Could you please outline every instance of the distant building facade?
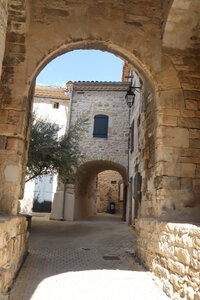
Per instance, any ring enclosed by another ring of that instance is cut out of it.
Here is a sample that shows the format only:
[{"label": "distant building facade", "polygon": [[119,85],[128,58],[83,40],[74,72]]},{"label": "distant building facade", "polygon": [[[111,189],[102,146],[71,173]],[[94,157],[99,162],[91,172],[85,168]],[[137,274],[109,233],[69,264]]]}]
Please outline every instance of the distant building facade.
[{"label": "distant building facade", "polygon": [[[37,85],[35,91],[33,109],[35,111],[38,118],[42,117],[47,119],[47,122],[56,123],[60,128],[58,134],[58,138],[64,134],[66,129],[67,125],[69,106],[69,96],[66,92],[65,88],[50,86]],[[32,209],[36,211],[50,211],[53,198],[57,188],[57,175],[55,174],[53,175],[49,174],[33,179],[26,183],[25,188],[24,199],[20,201],[21,205],[21,212],[26,213],[31,213]]]},{"label": "distant building facade", "polygon": [[[128,116],[128,108],[125,101],[125,95],[129,86],[129,82],[67,82],[67,88],[71,94],[71,111],[69,112],[70,124],[74,124],[79,117],[83,116],[89,118],[79,143],[83,157],[77,172],[77,180],[75,185],[67,184],[65,198],[63,195],[63,187],[59,185],[59,190],[56,192],[52,211],[51,218],[58,219],[76,220],[88,217],[94,214],[98,211],[98,195],[100,195],[98,184],[98,174],[104,171],[109,170],[118,172],[122,182],[127,186],[127,174],[128,160],[127,162],[128,146],[129,125]],[[118,209],[121,204],[116,207],[116,212],[122,213],[122,208]],[[112,182],[112,174],[107,179]],[[110,204],[107,197],[107,202],[104,206]],[[110,202],[114,201],[111,196]],[[64,199],[65,203],[60,205]]]},{"label": "distant building facade", "polygon": [[[59,136],[63,135],[70,124],[74,124],[79,117],[84,117],[88,119],[79,143],[82,156],[79,167],[77,171],[77,180],[75,185],[71,183],[67,183],[65,192],[62,184],[58,184],[57,175],[47,175],[39,177],[31,181],[26,184],[24,198],[21,202],[21,212],[31,213],[32,208],[36,211],[51,211],[51,219],[61,219],[72,220],[81,219],[90,216],[99,212],[109,212],[110,207],[110,203],[115,203],[115,212],[119,213],[131,223],[133,223],[139,212],[140,208],[139,196],[141,193],[141,175],[142,169],[140,156],[141,154],[141,126],[140,122],[141,114],[141,92],[136,93],[136,100],[130,112],[130,121],[129,118],[129,110],[126,104],[125,96],[130,85],[130,79],[126,79],[131,73],[129,67],[124,65],[123,82],[67,82],[66,88],[62,88],[46,86],[36,86],[34,101],[34,109],[37,113],[38,117],[43,116],[48,118],[49,122],[54,122],[60,127]],[[136,74],[134,74],[134,84],[139,87],[140,83]]]}]

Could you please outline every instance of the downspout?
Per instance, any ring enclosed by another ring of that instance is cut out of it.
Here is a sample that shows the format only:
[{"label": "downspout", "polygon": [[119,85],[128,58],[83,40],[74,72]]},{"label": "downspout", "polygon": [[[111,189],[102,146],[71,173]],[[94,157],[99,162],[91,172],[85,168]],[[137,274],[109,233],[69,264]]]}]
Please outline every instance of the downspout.
[{"label": "downspout", "polygon": [[71,113],[72,105],[73,93],[74,83],[72,83],[71,87],[70,98],[69,113],[68,124],[67,128],[69,129],[70,128],[71,118]]},{"label": "downspout", "polygon": [[[66,128],[66,132],[68,131],[70,127],[71,117],[72,100],[73,96],[73,89],[74,85],[73,82],[71,86],[70,97],[69,113],[68,123]],[[62,216],[61,221],[64,221],[65,219],[65,210],[66,194],[66,183],[64,183],[63,198]]]},{"label": "downspout", "polygon": [[130,127],[131,119],[131,108],[129,108],[129,127],[128,144],[128,171],[127,169],[128,177],[128,194],[127,192],[128,200],[127,202],[128,206],[128,218],[127,222],[128,220],[128,225],[132,224],[131,223],[131,205],[130,188],[130,142],[131,126]]},{"label": "downspout", "polygon": [[128,176],[128,182],[129,184],[129,179],[130,173],[129,175],[130,171],[129,165],[130,159],[130,138],[131,128],[130,124],[131,120],[131,108],[129,108],[129,126],[128,141],[128,165],[127,169],[129,170],[127,170]]},{"label": "downspout", "polygon": [[64,221],[65,220],[64,216],[65,218],[65,207],[66,193],[66,183],[64,183],[63,196],[63,203],[62,212],[62,216],[61,221]]}]

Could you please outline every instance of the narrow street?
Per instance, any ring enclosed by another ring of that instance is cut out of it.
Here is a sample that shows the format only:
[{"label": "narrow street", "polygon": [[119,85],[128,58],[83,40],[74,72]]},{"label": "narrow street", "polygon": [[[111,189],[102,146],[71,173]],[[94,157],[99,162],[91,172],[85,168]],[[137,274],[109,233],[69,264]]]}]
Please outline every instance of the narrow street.
[{"label": "narrow street", "polygon": [[19,274],[10,292],[9,300],[62,300],[66,299],[73,300],[79,300],[83,299],[92,300],[119,300],[146,299],[151,300],[156,299],[160,300],[164,299],[168,299],[153,281],[151,273],[147,271],[134,260],[135,238],[134,232],[123,223],[118,216],[106,215],[97,216],[85,221],[71,222],[49,221],[48,214],[39,214],[32,218],[32,227],[30,236],[29,253]]}]

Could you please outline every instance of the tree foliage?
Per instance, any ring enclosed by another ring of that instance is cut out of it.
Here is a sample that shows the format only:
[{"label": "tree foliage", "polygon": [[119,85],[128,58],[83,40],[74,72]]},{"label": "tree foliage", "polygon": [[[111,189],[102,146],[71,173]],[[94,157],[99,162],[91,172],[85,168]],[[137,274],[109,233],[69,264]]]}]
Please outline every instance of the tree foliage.
[{"label": "tree foliage", "polygon": [[81,117],[79,118],[74,125],[71,125],[67,132],[60,138],[58,140],[58,132],[60,129],[57,124],[48,122],[47,118],[38,118],[35,112],[32,119],[32,124],[30,136],[30,143],[29,147],[27,168],[26,177],[26,182],[36,177],[51,173],[58,173],[60,178],[63,183],[65,183],[67,179],[74,182],[76,168],[78,165],[81,155],[79,147],[79,141],[81,133],[84,129],[84,126],[88,119]]}]

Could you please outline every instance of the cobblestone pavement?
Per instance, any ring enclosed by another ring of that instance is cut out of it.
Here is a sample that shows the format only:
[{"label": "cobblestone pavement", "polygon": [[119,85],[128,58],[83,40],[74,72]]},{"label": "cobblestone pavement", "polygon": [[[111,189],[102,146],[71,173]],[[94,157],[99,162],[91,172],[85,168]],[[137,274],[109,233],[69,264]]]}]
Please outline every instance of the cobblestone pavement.
[{"label": "cobblestone pavement", "polygon": [[135,236],[133,230],[129,228],[116,216],[109,216],[103,215],[92,218],[86,221],[70,222],[49,221],[47,215],[38,215],[33,217],[29,249],[29,254],[10,292],[9,300],[79,300],[83,299],[92,300],[119,300],[146,299],[150,300],[157,299],[168,299],[162,291],[157,287],[152,279],[151,273],[147,272],[134,260]]}]

